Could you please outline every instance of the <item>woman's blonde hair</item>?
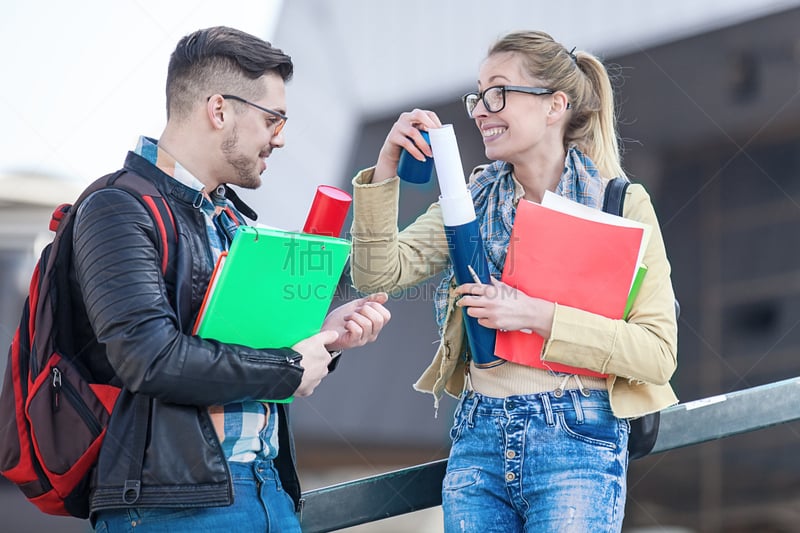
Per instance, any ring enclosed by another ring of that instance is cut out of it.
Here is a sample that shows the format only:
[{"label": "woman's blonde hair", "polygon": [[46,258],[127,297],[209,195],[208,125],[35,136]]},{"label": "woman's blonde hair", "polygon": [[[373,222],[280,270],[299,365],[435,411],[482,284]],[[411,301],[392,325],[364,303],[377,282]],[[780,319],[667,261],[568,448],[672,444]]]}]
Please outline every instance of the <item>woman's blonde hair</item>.
[{"label": "woman's blonde hair", "polygon": [[488,55],[510,52],[520,55],[528,75],[542,82],[548,88],[564,92],[570,104],[572,116],[565,130],[565,147],[574,144],[592,159],[601,175],[605,177],[625,176],[621,163],[617,131],[613,89],[606,69],[600,60],[590,53],[581,51],[569,51],[544,31],[521,31],[507,34],[490,47]]}]

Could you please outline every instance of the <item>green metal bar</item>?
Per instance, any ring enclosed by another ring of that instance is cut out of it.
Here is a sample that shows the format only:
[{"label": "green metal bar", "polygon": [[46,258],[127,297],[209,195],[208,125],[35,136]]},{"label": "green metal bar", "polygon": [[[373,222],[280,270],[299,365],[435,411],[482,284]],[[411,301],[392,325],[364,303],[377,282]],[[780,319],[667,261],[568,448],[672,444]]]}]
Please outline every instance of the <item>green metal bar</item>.
[{"label": "green metal bar", "polygon": [[[303,494],[305,501],[301,518],[302,530],[307,533],[327,532],[441,505],[441,485],[446,467],[446,459],[310,491]],[[800,419],[800,377],[786,380],[674,406],[662,411],[658,437],[652,453],[657,453],[766,428]]]}]

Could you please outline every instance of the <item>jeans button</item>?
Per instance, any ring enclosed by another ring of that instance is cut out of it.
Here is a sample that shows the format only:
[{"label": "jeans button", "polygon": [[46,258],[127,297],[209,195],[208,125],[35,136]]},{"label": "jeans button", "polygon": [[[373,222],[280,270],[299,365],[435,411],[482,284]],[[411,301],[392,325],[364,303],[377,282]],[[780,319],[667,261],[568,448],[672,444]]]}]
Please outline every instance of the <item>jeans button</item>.
[{"label": "jeans button", "polygon": [[506,458],[511,459],[515,458],[516,455],[514,451],[512,450],[508,450],[506,453]]},{"label": "jeans button", "polygon": [[510,472],[507,472],[505,476],[506,481],[510,482],[513,481],[514,481],[515,477],[516,477],[514,473]]}]

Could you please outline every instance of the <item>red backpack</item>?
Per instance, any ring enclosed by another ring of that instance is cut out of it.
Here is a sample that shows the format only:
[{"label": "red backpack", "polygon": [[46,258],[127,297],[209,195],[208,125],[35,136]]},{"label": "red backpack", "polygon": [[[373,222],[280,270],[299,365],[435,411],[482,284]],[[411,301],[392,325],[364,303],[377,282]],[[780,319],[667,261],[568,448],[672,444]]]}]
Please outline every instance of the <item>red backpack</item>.
[{"label": "red backpack", "polygon": [[72,320],[69,278],[74,220],[77,207],[88,195],[102,188],[113,187],[127,191],[145,206],[156,224],[162,271],[165,275],[174,260],[172,250],[177,250],[177,232],[170,207],[152,182],[131,172],[121,170],[97,180],[84,191],[74,205],[65,204],[56,208],[49,228],[55,232],[54,240],[46,246],[33,273],[28,296],[10,348],[0,400],[0,473],[19,487],[28,499],[45,513],[86,518],[89,514],[89,480],[103,441],[110,416],[120,389],[109,385],[89,382],[81,364],[75,364],[77,355],[70,347]]}]

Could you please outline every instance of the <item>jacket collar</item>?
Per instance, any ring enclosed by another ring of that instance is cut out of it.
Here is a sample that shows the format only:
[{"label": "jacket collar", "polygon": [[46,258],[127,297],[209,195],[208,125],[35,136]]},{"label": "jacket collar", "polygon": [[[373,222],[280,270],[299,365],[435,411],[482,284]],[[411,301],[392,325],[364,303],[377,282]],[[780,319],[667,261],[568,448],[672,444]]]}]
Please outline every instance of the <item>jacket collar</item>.
[{"label": "jacket collar", "polygon": [[176,180],[151,163],[148,159],[129,150],[125,161],[124,168],[134,172],[153,181],[162,192],[179,201],[199,207],[204,199],[201,191],[192,188]]}]

